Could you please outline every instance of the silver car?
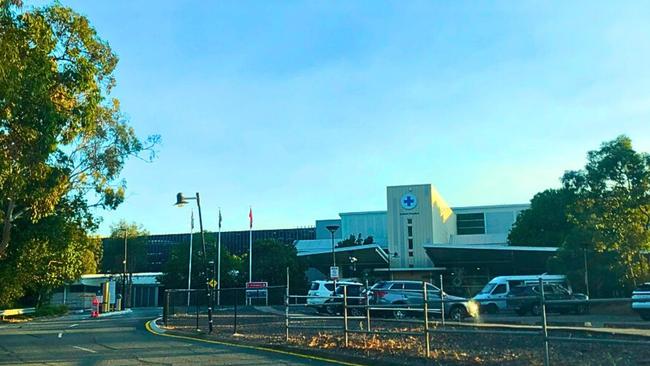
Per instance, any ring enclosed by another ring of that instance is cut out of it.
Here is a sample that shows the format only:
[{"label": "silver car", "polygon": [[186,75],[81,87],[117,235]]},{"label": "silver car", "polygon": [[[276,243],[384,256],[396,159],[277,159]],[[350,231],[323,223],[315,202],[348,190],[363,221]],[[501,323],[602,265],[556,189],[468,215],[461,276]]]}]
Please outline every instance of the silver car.
[{"label": "silver car", "polygon": [[[441,314],[441,292],[439,288],[427,282],[400,280],[393,281],[381,281],[372,286],[369,292],[371,304],[382,306],[388,306],[395,307],[395,309],[388,309],[396,319],[402,319],[423,309],[424,299],[424,285],[427,289],[428,307],[431,312]],[[467,317],[474,317],[478,316],[479,307],[477,303],[471,300],[442,293],[444,300],[445,317],[455,320],[460,320]]]}]

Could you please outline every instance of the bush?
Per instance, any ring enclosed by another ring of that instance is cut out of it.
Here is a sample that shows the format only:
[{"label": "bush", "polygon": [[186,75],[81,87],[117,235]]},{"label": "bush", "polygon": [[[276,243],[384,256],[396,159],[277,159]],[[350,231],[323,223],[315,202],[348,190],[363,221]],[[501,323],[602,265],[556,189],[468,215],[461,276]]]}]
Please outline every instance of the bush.
[{"label": "bush", "polygon": [[49,316],[58,316],[67,314],[69,309],[68,309],[67,305],[44,305],[36,309],[35,315],[36,317]]}]

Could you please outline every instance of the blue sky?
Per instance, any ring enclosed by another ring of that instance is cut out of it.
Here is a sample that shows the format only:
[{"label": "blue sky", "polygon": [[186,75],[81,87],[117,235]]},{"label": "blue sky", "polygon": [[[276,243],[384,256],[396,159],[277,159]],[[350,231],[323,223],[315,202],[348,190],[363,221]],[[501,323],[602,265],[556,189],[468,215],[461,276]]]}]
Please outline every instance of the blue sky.
[{"label": "blue sky", "polygon": [[430,1],[95,1],[61,1],[86,16],[119,57],[115,95],[139,135],[162,134],[159,158],[151,164],[132,159],[122,173],[128,184],[126,202],[115,211],[99,213],[105,218],[99,233],[106,234],[110,224],[122,219],[139,222],[153,233],[183,232],[189,227],[189,208],[172,207],[177,192],[201,192],[205,228],[215,231],[217,207],[223,208],[224,230],[246,230],[249,204],[253,206],[256,228],[284,228],[312,225],[315,219],[336,217],[339,212],[385,209],[386,185],[433,183],[451,206],[528,202],[536,192],[558,185],[563,171],[584,167],[586,152],[623,133],[631,136],[637,150],[650,152],[650,5],[646,2],[585,2],[499,1],[492,2]]}]

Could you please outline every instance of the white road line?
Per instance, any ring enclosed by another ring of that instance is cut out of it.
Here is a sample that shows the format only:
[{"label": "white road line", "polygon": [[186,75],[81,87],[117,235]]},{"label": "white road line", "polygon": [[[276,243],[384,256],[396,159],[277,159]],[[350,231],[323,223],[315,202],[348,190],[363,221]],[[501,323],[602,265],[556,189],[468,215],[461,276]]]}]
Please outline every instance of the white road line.
[{"label": "white road line", "polygon": [[86,348],[78,346],[71,346],[74,348],[88,352],[92,353],[96,353],[98,352],[91,349]]},{"label": "white road line", "polygon": [[62,334],[64,333],[60,332],[58,334],[58,338],[62,338]]},{"label": "white road line", "polygon": [[78,326],[80,324],[73,324],[68,327],[71,328]]}]

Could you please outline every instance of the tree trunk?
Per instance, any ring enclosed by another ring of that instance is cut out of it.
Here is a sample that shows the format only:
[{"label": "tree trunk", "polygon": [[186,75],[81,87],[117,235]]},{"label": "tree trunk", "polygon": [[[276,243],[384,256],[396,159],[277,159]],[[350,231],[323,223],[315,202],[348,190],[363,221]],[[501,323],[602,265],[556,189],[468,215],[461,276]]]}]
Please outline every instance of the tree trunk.
[{"label": "tree trunk", "polygon": [[3,257],[9,244],[11,227],[12,223],[13,213],[15,207],[14,200],[8,199],[6,210],[4,216],[3,230],[2,234],[2,238],[0,242],[0,258]]}]

